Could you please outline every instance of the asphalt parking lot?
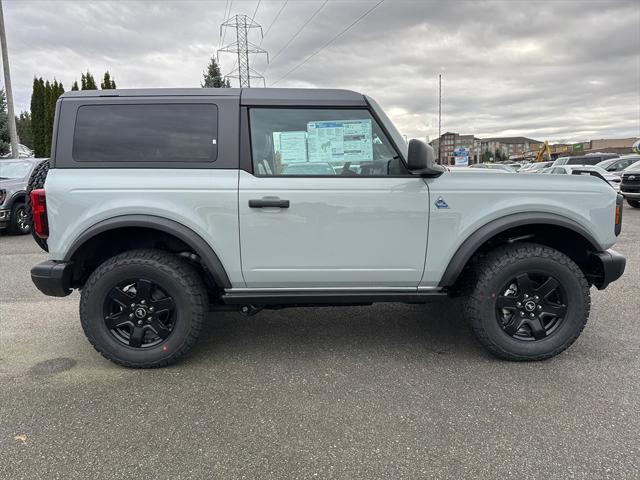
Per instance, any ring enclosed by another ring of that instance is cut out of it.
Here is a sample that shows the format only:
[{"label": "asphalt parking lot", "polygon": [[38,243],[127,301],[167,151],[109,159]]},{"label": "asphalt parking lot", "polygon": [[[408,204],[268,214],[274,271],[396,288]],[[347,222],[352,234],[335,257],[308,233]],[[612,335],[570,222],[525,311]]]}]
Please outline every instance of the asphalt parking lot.
[{"label": "asphalt parking lot", "polygon": [[104,360],[86,341],[78,320],[78,293],[62,299],[45,298],[30,282],[29,268],[46,257],[29,237],[0,237],[0,479],[81,478],[456,478],[549,478],[638,479],[640,470],[640,210],[625,207],[623,232],[616,249],[628,257],[625,277],[604,291],[594,291],[591,321],[575,345],[557,358],[541,363],[510,363],[493,359],[480,348],[461,319],[457,302],[439,301],[428,306],[395,305],[271,311],[247,318],[235,313],[215,315],[193,353],[174,367],[150,371],[127,370]]}]

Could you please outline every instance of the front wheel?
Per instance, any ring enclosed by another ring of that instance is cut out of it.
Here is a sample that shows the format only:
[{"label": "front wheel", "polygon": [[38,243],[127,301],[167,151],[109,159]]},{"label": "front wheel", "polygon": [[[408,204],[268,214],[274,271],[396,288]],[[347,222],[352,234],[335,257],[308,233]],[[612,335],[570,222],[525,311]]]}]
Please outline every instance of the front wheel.
[{"label": "front wheel", "polygon": [[632,199],[627,199],[627,202],[631,207],[636,208],[640,208],[640,200]]},{"label": "front wheel", "polygon": [[569,257],[554,249],[539,244],[523,243],[497,248],[479,262],[471,291],[465,302],[465,314],[477,339],[489,352],[500,358],[517,361],[542,360],[555,356],[570,346],[578,337],[586,325],[590,308],[590,298],[589,287],[582,271]]},{"label": "front wheel", "polygon": [[81,323],[87,337],[94,347],[106,358],[122,366],[134,368],[149,368],[166,366],[176,361],[191,349],[200,333],[208,308],[207,294],[202,281],[194,269],[184,260],[172,254],[157,250],[133,250],[115,256],[98,267],[91,275],[82,290],[80,306]]},{"label": "front wheel", "polygon": [[16,203],[13,207],[11,212],[9,230],[8,228],[8,233],[12,235],[22,235],[30,233],[30,222],[27,213],[26,207],[24,203]]}]

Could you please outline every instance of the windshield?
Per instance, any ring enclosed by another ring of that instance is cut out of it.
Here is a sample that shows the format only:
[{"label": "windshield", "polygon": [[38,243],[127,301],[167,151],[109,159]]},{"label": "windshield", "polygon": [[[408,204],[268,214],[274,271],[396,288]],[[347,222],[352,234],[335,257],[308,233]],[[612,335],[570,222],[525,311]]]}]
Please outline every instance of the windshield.
[{"label": "windshield", "polygon": [[640,169],[640,160],[636,162],[628,167],[624,170],[625,172],[628,171]]},{"label": "windshield", "polygon": [[574,170],[595,171],[603,175],[610,175],[607,171],[600,167],[596,166],[587,165],[585,166],[578,166],[571,169]]},{"label": "windshield", "polygon": [[12,162],[2,161],[0,164],[0,179],[9,179],[24,178],[29,172],[32,164],[25,162]]}]

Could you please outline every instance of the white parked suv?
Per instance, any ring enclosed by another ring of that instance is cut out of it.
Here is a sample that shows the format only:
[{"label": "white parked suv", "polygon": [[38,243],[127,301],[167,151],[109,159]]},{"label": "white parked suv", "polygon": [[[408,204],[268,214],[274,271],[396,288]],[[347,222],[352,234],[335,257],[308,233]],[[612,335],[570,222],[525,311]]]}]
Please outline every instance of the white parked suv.
[{"label": "white parked suv", "polygon": [[366,305],[378,302],[427,303],[433,296],[464,296],[464,313],[479,341],[494,355],[508,360],[539,360],[554,356],[573,343],[585,326],[590,311],[590,287],[604,288],[623,274],[626,259],[611,249],[621,229],[622,198],[601,178],[572,175],[520,176],[487,171],[450,172],[435,163],[432,148],[417,140],[407,143],[375,101],[361,94],[342,90],[253,89],[164,89],[67,92],[58,100],[51,160],[35,170],[29,186],[35,234],[41,246],[49,250],[50,260],[32,267],[33,283],[47,295],[63,296],[80,289],[80,321],[89,340],[106,358],[126,367],[160,367],[176,361],[192,347],[209,313],[233,309],[249,315],[264,309],[299,306]]}]

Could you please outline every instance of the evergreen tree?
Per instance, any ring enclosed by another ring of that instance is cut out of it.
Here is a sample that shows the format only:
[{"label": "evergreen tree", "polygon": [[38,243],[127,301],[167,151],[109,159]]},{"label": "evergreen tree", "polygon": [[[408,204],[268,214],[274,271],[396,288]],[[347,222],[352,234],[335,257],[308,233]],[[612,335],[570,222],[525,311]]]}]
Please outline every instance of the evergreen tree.
[{"label": "evergreen tree", "polygon": [[44,123],[45,119],[44,110],[44,91],[45,85],[43,79],[34,77],[33,87],[31,101],[31,129],[33,137],[33,148],[36,157],[41,157],[45,156],[45,130]]},{"label": "evergreen tree", "polygon": [[[53,126],[57,99],[64,91],[63,84],[54,79],[53,83],[45,81],[41,78],[34,78],[33,89],[31,100],[31,113],[30,118],[23,120],[24,126],[28,125],[28,131],[30,131],[30,144],[23,143],[33,149],[37,157],[45,157],[50,156],[50,151],[53,132]],[[23,118],[22,113],[19,120]]]},{"label": "evergreen tree", "polygon": [[115,81],[111,78],[109,71],[106,71],[104,74],[103,80],[101,84],[101,88],[102,90],[111,89],[115,89],[116,87]]},{"label": "evergreen tree", "polygon": [[55,83],[55,87],[47,79],[44,85],[44,113],[43,128],[44,132],[43,145],[44,156],[46,157],[50,156],[50,149],[52,137],[53,124],[52,119],[53,115],[52,106],[51,106],[54,88],[57,89],[57,80]]},{"label": "evergreen tree", "polygon": [[33,149],[33,138],[31,126],[31,117],[29,113],[25,111],[20,113],[20,115],[16,117],[16,127],[19,140],[20,143],[32,149]]},{"label": "evergreen tree", "polygon": [[73,82],[71,90],[74,91],[78,91],[79,89],[78,83],[77,80],[73,80],[75,81]]},{"label": "evergreen tree", "polygon": [[81,73],[81,89],[84,90],[98,90],[97,85],[93,76],[88,70],[85,75],[85,73]]},{"label": "evergreen tree", "polygon": [[3,87],[0,90],[0,154],[5,154],[9,152],[10,146],[10,138],[8,122],[8,118],[6,97],[5,92]]},{"label": "evergreen tree", "polygon": [[214,57],[212,57],[207,67],[206,71],[203,72],[203,83],[201,83],[201,87],[205,88],[209,87],[222,88],[229,88],[230,86],[228,79],[226,80],[222,77],[220,69],[216,62]]}]

